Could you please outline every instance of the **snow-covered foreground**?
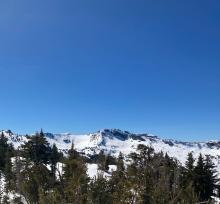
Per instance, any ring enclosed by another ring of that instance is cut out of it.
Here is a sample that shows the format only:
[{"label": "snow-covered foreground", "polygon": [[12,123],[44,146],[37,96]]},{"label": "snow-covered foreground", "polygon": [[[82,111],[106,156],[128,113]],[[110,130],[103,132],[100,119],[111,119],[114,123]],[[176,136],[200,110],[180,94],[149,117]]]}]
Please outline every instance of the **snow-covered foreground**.
[{"label": "snow-covered foreground", "polygon": [[4,176],[0,171],[0,203],[4,203],[4,196],[7,196],[9,202],[12,203],[13,203],[12,201],[17,198],[19,197],[21,198],[21,202],[24,204],[28,204],[27,203],[23,196],[21,196],[17,193],[13,192],[6,193],[5,190],[5,180]]},{"label": "snow-covered foreground", "polygon": [[[106,179],[109,179],[111,177],[111,173],[116,170],[116,166],[114,165],[109,165],[109,171],[107,172],[103,172],[105,171],[98,170],[98,165],[96,164],[87,164],[87,175],[92,179],[94,179],[98,174],[102,174]],[[21,197],[21,199],[22,203],[27,204],[27,203],[24,197],[20,196],[18,193],[12,192],[6,193],[5,188],[5,180],[4,175],[0,173],[0,203],[3,203],[3,197],[6,196],[8,197],[9,201],[9,202],[13,203],[12,201],[16,198]],[[56,169],[57,167],[56,176],[58,180],[63,173],[63,165],[62,163],[58,163]],[[50,169],[50,167],[48,164],[47,168]]]}]

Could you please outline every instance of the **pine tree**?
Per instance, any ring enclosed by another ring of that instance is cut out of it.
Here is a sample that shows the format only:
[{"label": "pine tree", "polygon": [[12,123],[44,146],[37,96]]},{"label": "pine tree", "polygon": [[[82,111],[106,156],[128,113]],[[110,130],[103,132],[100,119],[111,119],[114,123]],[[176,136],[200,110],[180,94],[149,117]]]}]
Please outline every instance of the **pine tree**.
[{"label": "pine tree", "polygon": [[69,203],[78,204],[78,203],[82,204],[87,203],[88,189],[88,178],[86,173],[87,169],[82,157],[79,154],[74,148],[73,143],[72,146],[68,153],[68,157],[64,163],[64,184],[65,188],[64,191],[66,202]]},{"label": "pine tree", "polygon": [[19,183],[21,190],[23,196],[31,203],[39,203],[41,192],[43,189],[44,193],[50,189],[51,180],[50,173],[47,167],[46,166],[49,162],[50,161],[51,149],[48,143],[42,130],[41,131],[41,132],[29,138],[29,140],[23,145],[22,146],[22,154],[25,159],[25,163],[24,168],[21,173],[21,174],[18,172],[16,173],[20,174],[18,179],[22,178],[21,177],[26,179],[20,184]]},{"label": "pine tree", "polygon": [[110,156],[108,155],[106,156],[103,150],[101,150],[98,156],[98,168],[99,170],[107,172],[109,170]]},{"label": "pine tree", "polygon": [[16,153],[15,158],[14,168],[15,180],[15,189],[17,193],[18,191],[18,194],[21,194],[22,188],[21,190],[22,182],[24,178],[22,178],[22,168],[24,168],[24,163],[22,163],[22,160],[20,156],[20,152],[19,148],[16,152],[15,150],[15,155]]},{"label": "pine tree", "polygon": [[137,202],[140,203],[138,202],[145,204],[151,204],[152,202],[152,193],[154,186],[153,178],[154,176],[153,168],[152,164],[153,158],[154,153],[152,148],[144,145],[138,145],[138,153],[139,154],[135,153],[130,154],[131,162],[131,163],[128,167],[128,173],[130,180],[133,185],[134,192],[137,196],[136,197]]},{"label": "pine tree", "polygon": [[10,150],[7,150],[6,154],[5,163],[6,161],[4,170],[5,178],[6,185],[5,187],[7,192],[11,191],[15,189],[15,176],[12,170],[12,166],[11,155],[12,157]]},{"label": "pine tree", "polygon": [[120,179],[124,179],[125,177],[125,171],[124,158],[121,152],[120,151],[117,161],[117,169],[115,173]]},{"label": "pine tree", "polygon": [[[13,186],[14,176],[12,170],[12,164],[11,159],[13,155],[14,150],[12,144],[8,144],[7,142],[8,140],[5,136],[3,132],[1,132],[0,139],[0,172],[4,175],[5,183],[4,190],[7,192],[11,190],[13,190]],[[5,201],[6,203],[6,200]]]},{"label": "pine tree", "polygon": [[31,137],[30,138],[23,146],[22,144],[23,155],[24,157],[29,159],[35,163],[36,164],[45,163],[43,164],[48,164],[50,156],[51,150],[51,149],[42,130],[41,131],[41,132]]},{"label": "pine tree", "polygon": [[183,188],[185,188],[189,186],[194,186],[195,173],[194,172],[194,166],[195,158],[194,160],[193,155],[191,151],[189,154],[188,152],[188,155],[187,160],[185,164],[185,168],[183,168],[183,170],[182,181],[181,181]]},{"label": "pine tree", "polygon": [[117,164],[117,168],[116,171],[112,172],[112,176],[109,182],[111,186],[112,190],[112,196],[113,204],[125,204],[130,203],[130,202],[132,195],[130,188],[131,184],[130,183],[126,178],[126,173],[125,169],[124,160],[122,153],[120,152],[119,156],[118,156],[116,164]]},{"label": "pine tree", "polygon": [[194,153],[190,152],[189,151],[188,156],[186,163],[186,169],[191,173],[192,173],[194,169],[194,165],[195,159],[193,158],[193,154]]},{"label": "pine tree", "polygon": [[62,154],[58,152],[58,150],[55,144],[53,144],[51,151],[50,157],[51,173],[54,181],[56,180],[55,175],[56,177],[56,166],[57,164],[60,160],[62,156]]},{"label": "pine tree", "polygon": [[91,203],[94,204],[112,204],[112,197],[111,188],[110,184],[107,179],[103,177],[103,174],[98,174],[96,178],[91,181],[90,185],[89,198]]},{"label": "pine tree", "polygon": [[46,192],[42,189],[40,189],[39,194],[39,203],[42,204],[57,204],[66,203],[61,194],[56,188],[54,188],[50,191]]},{"label": "pine tree", "polygon": [[202,154],[200,154],[198,159],[197,164],[195,167],[194,174],[195,172],[195,178],[194,183],[195,191],[197,194],[199,198],[199,201],[207,201],[206,192],[205,192],[206,190],[205,181],[206,183],[205,172],[206,174],[205,169],[205,165],[204,160]]},{"label": "pine tree", "polygon": [[7,143],[8,140],[5,136],[3,132],[1,132],[0,137],[0,170],[4,171],[5,166],[6,162],[6,154],[9,148],[9,145]]},{"label": "pine tree", "polygon": [[50,189],[50,178],[49,171],[45,165],[43,164],[39,164],[31,166],[30,166],[22,172],[22,177],[26,179],[21,183],[22,194],[26,199],[27,200],[31,203],[39,203],[40,199],[41,197],[42,199],[42,195]]},{"label": "pine tree", "polygon": [[171,204],[177,204],[175,203],[182,204],[195,204],[199,202],[197,194],[195,192],[192,182],[185,188],[180,188],[180,192],[179,193],[170,203]]},{"label": "pine tree", "polygon": [[204,169],[205,171],[205,193],[204,197],[208,200],[209,198],[210,200],[212,196],[216,196],[216,191],[218,188],[219,183],[219,179],[217,178],[217,174],[216,167],[212,161],[210,157],[210,156],[207,155],[205,161],[205,165]]}]

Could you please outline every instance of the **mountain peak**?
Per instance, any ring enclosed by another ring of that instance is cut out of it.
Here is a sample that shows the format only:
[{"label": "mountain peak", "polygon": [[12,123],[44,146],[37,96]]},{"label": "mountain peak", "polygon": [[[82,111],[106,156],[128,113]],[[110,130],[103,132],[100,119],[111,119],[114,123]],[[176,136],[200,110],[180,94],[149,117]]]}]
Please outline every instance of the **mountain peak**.
[{"label": "mountain peak", "polygon": [[119,129],[103,129],[97,132],[101,134],[101,135],[105,137],[116,138],[122,140],[126,140],[130,138],[134,139],[135,140],[143,140],[143,137],[148,137],[157,138],[157,136],[147,134],[147,133],[138,134],[132,133],[128,131],[124,131]]}]

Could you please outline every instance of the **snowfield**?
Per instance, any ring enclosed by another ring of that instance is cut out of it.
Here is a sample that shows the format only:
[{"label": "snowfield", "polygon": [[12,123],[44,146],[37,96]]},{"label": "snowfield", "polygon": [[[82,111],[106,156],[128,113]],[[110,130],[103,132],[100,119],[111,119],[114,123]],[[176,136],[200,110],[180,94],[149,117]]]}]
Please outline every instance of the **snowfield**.
[{"label": "snowfield", "polygon": [[90,178],[95,178],[98,174],[102,174],[104,178],[105,177],[107,180],[110,176],[111,178],[111,173],[116,170],[117,166],[116,168],[116,165],[109,165],[109,169],[108,173],[104,172],[105,171],[98,170],[98,165],[96,164],[87,164],[87,173]]}]

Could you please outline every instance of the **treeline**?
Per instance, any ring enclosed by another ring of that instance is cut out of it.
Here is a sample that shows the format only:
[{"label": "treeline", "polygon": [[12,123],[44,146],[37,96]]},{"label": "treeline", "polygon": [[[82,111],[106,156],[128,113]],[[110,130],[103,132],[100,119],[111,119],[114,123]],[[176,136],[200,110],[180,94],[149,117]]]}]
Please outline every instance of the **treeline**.
[{"label": "treeline", "polygon": [[[131,154],[125,159],[120,152],[118,158],[114,158],[101,151],[100,154],[89,158],[80,154],[75,150],[73,144],[66,157],[60,152],[54,144],[51,148],[42,131],[34,136],[30,137],[26,143],[16,150],[11,145],[7,143],[7,139],[2,132],[0,136],[0,181],[4,177],[4,188],[5,194],[3,194],[2,184],[0,183],[0,202],[5,204],[10,203],[22,204],[24,201],[29,204],[194,204],[204,202],[209,203],[213,203],[212,196],[219,197],[219,180],[217,176],[214,164],[209,156],[203,157],[201,154],[196,161],[190,152],[187,161],[184,167],[176,160],[161,152],[157,154],[152,148],[140,144],[137,149],[137,152]],[[95,178],[89,178],[87,174],[87,162],[97,163],[99,172]],[[109,173],[109,165],[114,163],[117,167],[110,177],[105,177],[104,171]],[[13,201],[9,199],[9,193],[17,194]],[[57,166],[58,162],[64,166],[61,172]]]}]

